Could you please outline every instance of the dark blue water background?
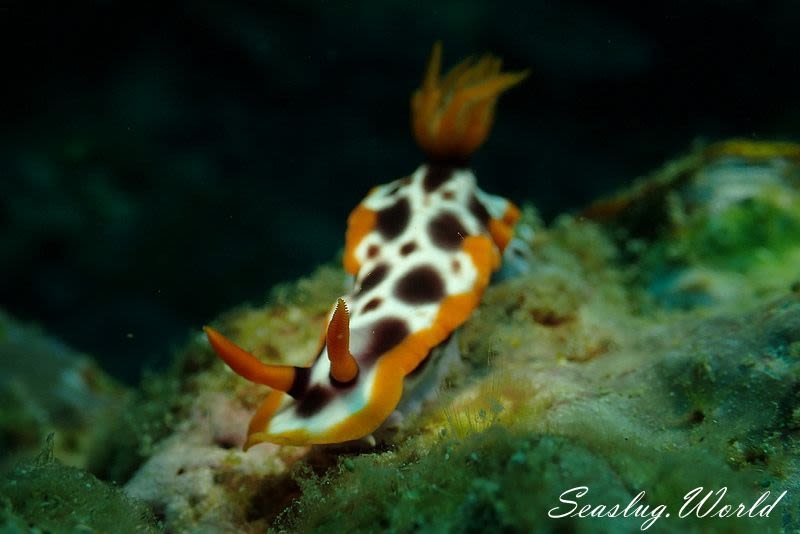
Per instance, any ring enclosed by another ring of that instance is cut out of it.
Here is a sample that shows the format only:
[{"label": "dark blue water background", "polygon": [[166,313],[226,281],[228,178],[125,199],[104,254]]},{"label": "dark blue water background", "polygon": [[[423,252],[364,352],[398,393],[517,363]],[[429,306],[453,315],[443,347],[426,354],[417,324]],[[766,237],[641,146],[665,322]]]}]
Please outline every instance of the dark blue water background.
[{"label": "dark blue water background", "polygon": [[334,257],[342,246],[346,215],[371,186],[410,173],[422,160],[408,130],[408,103],[434,40],[443,39],[446,66],[471,53],[491,51],[505,58],[509,69],[531,68],[531,78],[502,98],[493,136],[473,160],[482,187],[520,202],[534,202],[547,220],[621,186],[690,147],[695,140],[740,137],[797,139],[800,134],[798,38],[800,4],[791,1],[685,2],[567,2],[263,2],[190,1],[151,8],[139,2],[10,2],[0,6],[0,43],[3,59],[0,95],[0,305],[18,317],[36,321],[77,348],[94,355],[112,374],[133,383],[144,367],[164,367],[174,346],[223,310],[246,301],[262,304],[271,286],[303,274]]}]

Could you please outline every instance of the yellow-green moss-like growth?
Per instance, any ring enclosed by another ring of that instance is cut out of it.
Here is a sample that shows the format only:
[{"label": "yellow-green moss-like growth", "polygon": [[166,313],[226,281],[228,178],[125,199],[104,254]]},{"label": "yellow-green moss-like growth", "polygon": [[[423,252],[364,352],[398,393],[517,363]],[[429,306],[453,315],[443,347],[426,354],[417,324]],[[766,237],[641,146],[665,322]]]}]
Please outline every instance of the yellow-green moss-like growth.
[{"label": "yellow-green moss-like growth", "polygon": [[0,483],[0,530],[47,532],[158,532],[157,523],[147,507],[126,497],[121,489],[103,482],[84,470],[66,466],[53,457],[53,440],[51,434],[43,451],[32,461],[21,464]]},{"label": "yellow-green moss-like growth", "polygon": [[[376,529],[400,532],[637,532],[660,504],[666,507],[654,521],[652,532],[752,532],[754,528],[777,527],[781,520],[778,510],[770,519],[699,519],[695,517],[676,519],[685,493],[693,488],[687,481],[710,488],[728,486],[730,500],[745,500],[752,494],[752,473],[740,474],[701,451],[662,454],[659,460],[646,454],[620,451],[612,462],[574,439],[519,432],[497,425],[457,441],[441,440],[425,451],[412,440],[393,451],[342,458],[337,468],[320,478],[300,467],[295,474],[303,494],[279,520],[277,527],[294,532],[372,532]],[[650,506],[641,517],[549,518],[548,511],[559,505],[561,514],[571,506],[558,501],[562,492],[584,485],[590,489],[580,504],[627,506],[641,489],[647,492],[640,504]]]},{"label": "yellow-green moss-like growth", "polygon": [[797,277],[797,265],[800,260],[800,145],[791,143],[757,142],[746,140],[734,140],[701,147],[684,157],[672,162],[616,196],[596,202],[583,213],[589,217],[610,227],[625,252],[623,258],[633,263],[632,276],[662,308],[683,309],[712,306],[726,303],[739,308],[764,296],[781,294]]}]

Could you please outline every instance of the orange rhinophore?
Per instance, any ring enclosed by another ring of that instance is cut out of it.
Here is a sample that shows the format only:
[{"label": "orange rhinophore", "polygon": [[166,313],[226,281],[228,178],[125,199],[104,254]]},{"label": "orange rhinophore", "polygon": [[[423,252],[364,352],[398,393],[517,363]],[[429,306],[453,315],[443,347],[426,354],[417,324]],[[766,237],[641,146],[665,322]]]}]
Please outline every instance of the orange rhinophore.
[{"label": "orange rhinophore", "polygon": [[355,379],[358,374],[359,368],[357,362],[349,350],[350,344],[349,313],[344,300],[340,298],[328,325],[326,338],[327,352],[331,367],[331,377],[340,383],[346,383]]},{"label": "orange rhinophore", "polygon": [[447,359],[444,346],[477,306],[493,272],[497,269],[521,212],[506,199],[482,192],[467,164],[469,156],[488,136],[498,95],[524,79],[527,72],[501,73],[500,60],[491,56],[461,62],[441,79],[441,46],[436,43],[422,84],[411,100],[413,133],[429,160],[410,175],[373,189],[349,216],[344,258],[344,269],[356,277],[351,291],[337,300],[328,317],[321,348],[304,367],[266,365],[211,328],[204,329],[213,348],[232,370],[249,380],[273,388],[250,422],[246,448],[264,441],[285,444],[322,444],[348,441],[368,437],[401,407],[414,405],[400,400],[421,398],[431,391],[427,372],[439,377]]}]

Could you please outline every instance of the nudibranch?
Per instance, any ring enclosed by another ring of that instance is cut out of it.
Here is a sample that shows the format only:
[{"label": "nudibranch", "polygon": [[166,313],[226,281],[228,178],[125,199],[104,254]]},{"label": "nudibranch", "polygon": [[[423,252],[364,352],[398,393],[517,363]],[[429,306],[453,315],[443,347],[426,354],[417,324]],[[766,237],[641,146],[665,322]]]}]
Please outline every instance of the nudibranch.
[{"label": "nudibranch", "polygon": [[204,328],[211,346],[233,371],[250,381],[273,388],[250,422],[245,449],[261,442],[298,445],[339,443],[368,437],[395,413],[402,396],[417,382],[436,353],[477,306],[493,272],[498,269],[520,212],[513,203],[480,190],[467,161],[488,135],[499,95],[525,78],[528,72],[501,72],[501,60],[491,56],[464,60],[441,78],[441,45],[435,44],[421,87],[411,96],[412,130],[428,161],[409,176],[374,188],[349,216],[344,255],[344,269],[355,277],[353,290],[336,301],[328,317],[320,349],[307,367],[267,365],[208,326]]}]

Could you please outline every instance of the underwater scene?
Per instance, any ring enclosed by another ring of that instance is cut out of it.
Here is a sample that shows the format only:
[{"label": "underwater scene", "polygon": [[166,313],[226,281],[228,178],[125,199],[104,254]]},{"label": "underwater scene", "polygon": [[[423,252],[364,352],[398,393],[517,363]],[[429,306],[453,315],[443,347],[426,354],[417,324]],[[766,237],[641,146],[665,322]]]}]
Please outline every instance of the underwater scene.
[{"label": "underwater scene", "polygon": [[800,5],[789,0],[670,2],[375,2],[304,0],[255,3],[202,0],[149,7],[133,2],[50,3],[12,2],[0,5],[0,42],[5,52],[0,107],[0,529],[2,533],[143,532],[606,532],[800,532],[800,37]]}]

